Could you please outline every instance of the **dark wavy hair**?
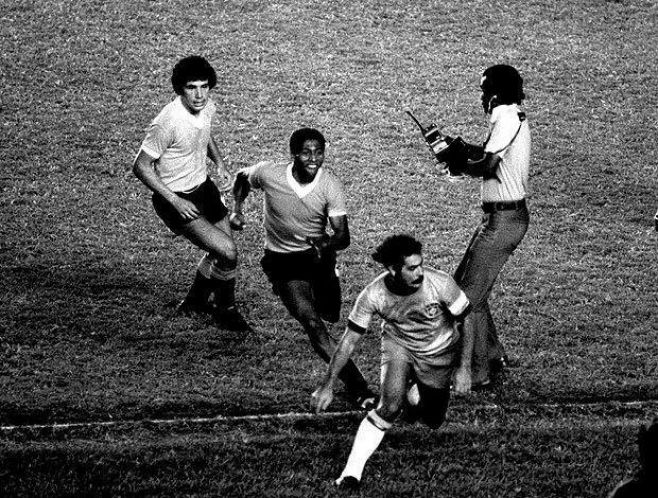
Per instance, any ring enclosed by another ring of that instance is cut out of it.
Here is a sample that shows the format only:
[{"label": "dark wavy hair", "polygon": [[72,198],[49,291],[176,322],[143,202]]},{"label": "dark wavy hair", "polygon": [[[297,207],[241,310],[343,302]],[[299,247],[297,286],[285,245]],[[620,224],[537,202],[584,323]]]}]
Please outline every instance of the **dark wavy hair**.
[{"label": "dark wavy hair", "polygon": [[388,237],[376,248],[372,255],[374,260],[386,267],[391,266],[399,266],[404,263],[404,259],[412,255],[418,254],[422,254],[422,243],[411,236],[406,234],[397,234]]},{"label": "dark wavy hair", "polygon": [[295,155],[301,152],[304,142],[308,140],[317,140],[324,151],[326,141],[322,133],[316,129],[304,127],[306,128],[301,128],[293,132],[290,137],[289,144],[291,154]]},{"label": "dark wavy hair", "polygon": [[483,73],[483,79],[481,87],[485,94],[496,95],[498,103],[503,105],[512,104],[520,104],[525,97],[523,90],[523,80],[519,73],[514,67],[504,64],[499,64],[488,67]]},{"label": "dark wavy hair", "polygon": [[176,94],[181,95],[186,84],[191,81],[200,81],[207,80],[211,89],[214,88],[217,82],[217,78],[215,70],[205,58],[197,55],[194,55],[183,58],[176,63],[172,71],[171,82],[174,90]]}]

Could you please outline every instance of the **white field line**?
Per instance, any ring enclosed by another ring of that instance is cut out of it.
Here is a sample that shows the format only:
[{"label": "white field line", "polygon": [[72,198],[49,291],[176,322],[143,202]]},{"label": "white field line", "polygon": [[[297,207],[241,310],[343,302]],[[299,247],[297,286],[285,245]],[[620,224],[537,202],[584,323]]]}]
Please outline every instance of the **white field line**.
[{"label": "white field line", "polygon": [[[230,416],[219,415],[212,417],[186,417],[162,419],[121,420],[43,424],[8,425],[0,426],[0,431],[35,430],[59,430],[128,426],[147,425],[204,424],[231,422],[261,422],[283,420],[304,420],[342,418],[349,416],[364,415],[364,411],[325,412],[318,414],[307,412],[295,412]],[[600,409],[604,408],[627,409],[647,409],[647,420],[634,416],[619,421],[602,424],[583,424],[594,426],[634,426],[658,415],[658,400],[614,402],[609,401],[590,403],[550,403],[499,405],[491,403],[477,406],[461,407],[457,409],[480,410],[502,410],[506,408],[576,409]],[[543,427],[556,427],[565,426],[565,422],[552,422],[544,420],[539,425]],[[470,426],[475,427],[483,424],[465,424],[451,421],[449,411],[447,425],[466,427]],[[621,419],[619,415],[613,419]]]}]

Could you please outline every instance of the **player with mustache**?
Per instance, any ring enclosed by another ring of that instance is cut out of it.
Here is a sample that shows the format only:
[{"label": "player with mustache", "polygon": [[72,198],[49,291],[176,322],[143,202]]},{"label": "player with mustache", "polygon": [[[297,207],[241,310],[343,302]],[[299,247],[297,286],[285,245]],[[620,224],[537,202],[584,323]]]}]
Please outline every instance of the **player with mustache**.
[{"label": "player with mustache", "polygon": [[386,432],[404,409],[414,412],[430,427],[439,427],[444,421],[450,397],[451,383],[457,393],[467,393],[471,386],[471,365],[472,337],[466,334],[462,337],[459,326],[470,309],[470,302],[449,274],[423,265],[422,243],[405,234],[388,237],[376,250],[372,258],[383,265],[386,271],[380,275],[361,292],[349,316],[346,330],[331,360],[328,371],[321,386],[313,393],[311,403],[316,412],[324,411],[332,401],[334,384],[337,374],[350,357],[375,316],[382,318],[381,361],[381,396],[377,407],[369,412],[359,426],[348,461],[336,484],[347,489],[359,486],[366,461],[378,447]]}]

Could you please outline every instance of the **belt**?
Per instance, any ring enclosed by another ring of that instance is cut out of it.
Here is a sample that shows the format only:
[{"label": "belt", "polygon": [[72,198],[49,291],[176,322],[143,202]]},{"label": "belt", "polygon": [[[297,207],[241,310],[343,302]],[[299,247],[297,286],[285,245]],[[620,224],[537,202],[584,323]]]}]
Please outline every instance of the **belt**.
[{"label": "belt", "polygon": [[497,211],[512,210],[521,209],[526,207],[526,202],[525,199],[514,201],[486,202],[482,203],[482,208],[485,213],[492,213]]}]

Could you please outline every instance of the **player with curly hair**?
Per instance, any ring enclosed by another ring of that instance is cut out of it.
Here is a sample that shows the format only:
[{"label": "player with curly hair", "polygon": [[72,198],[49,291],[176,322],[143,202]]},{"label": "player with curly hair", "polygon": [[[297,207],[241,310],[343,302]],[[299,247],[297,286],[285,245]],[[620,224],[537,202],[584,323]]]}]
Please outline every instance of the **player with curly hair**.
[{"label": "player with curly hair", "polygon": [[381,387],[379,405],[369,412],[359,426],[347,463],[336,483],[340,487],[353,488],[359,486],[366,461],[378,447],[386,432],[405,409],[412,420],[417,415],[430,427],[437,428],[443,423],[450,399],[451,383],[457,393],[467,393],[472,385],[470,377],[472,341],[468,333],[460,333],[460,324],[471,308],[465,294],[447,273],[424,265],[421,242],[405,234],[387,237],[373,254],[373,259],[383,265],[385,270],[360,293],[350,314],[345,332],[331,360],[328,371],[321,385],[312,395],[311,403],[316,412],[326,410],[333,398],[333,387],[337,374],[348,360],[374,317],[382,318],[381,357]]},{"label": "player with curly hair", "polygon": [[211,133],[211,122],[217,111],[209,93],[217,84],[216,72],[206,59],[200,56],[189,56],[178,61],[172,71],[171,82],[177,97],[163,109],[151,123],[133,165],[133,171],[137,178],[153,192],[152,203],[157,214],[172,232],[182,235],[195,245],[207,252],[199,263],[194,281],[187,295],[177,308],[180,313],[202,312],[212,314],[219,327],[244,332],[251,329],[237,309],[235,303],[235,286],[237,271],[237,252],[229,222],[228,211],[217,187],[210,177],[212,172],[207,163],[208,157],[213,162],[218,174],[225,177],[231,177]]},{"label": "player with curly hair", "polygon": [[[235,227],[244,227],[243,203],[252,188],[260,190],[264,193],[265,250],[261,265],[271,284],[274,292],[281,300],[291,315],[301,324],[315,351],[323,360],[328,362],[337,342],[331,337],[325,324],[339,321],[342,301],[340,284],[336,269],[336,254],[349,246],[350,240],[345,193],[341,181],[324,165],[326,140],[321,132],[313,128],[300,128],[292,133],[289,142],[291,161],[264,161],[238,172],[234,186],[234,213],[231,219]],[[364,409],[374,405],[375,398],[362,374],[353,361],[348,361],[339,373],[353,404]],[[331,236],[326,230],[331,227]]]}]

